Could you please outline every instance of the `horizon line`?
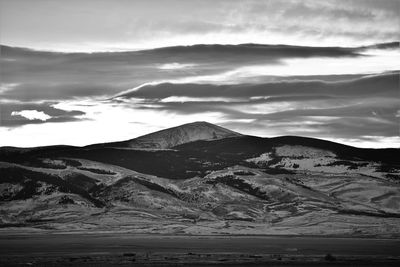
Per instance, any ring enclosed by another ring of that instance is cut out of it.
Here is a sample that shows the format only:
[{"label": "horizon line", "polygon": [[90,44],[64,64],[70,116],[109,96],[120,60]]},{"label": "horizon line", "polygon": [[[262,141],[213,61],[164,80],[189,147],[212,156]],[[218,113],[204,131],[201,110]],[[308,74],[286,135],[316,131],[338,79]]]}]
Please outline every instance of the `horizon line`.
[{"label": "horizon line", "polygon": [[[159,132],[175,128],[178,128],[186,125],[199,123],[204,124],[209,124],[215,126],[217,126],[244,136],[254,137],[261,138],[269,138],[267,139],[276,138],[287,137],[304,138],[313,139],[339,144],[341,145],[359,149],[372,149],[376,150],[391,149],[400,149],[400,147],[360,147],[347,144],[338,141],[334,141],[324,138],[318,137],[314,137],[299,135],[280,135],[268,137],[266,136],[261,136],[244,134],[227,128],[215,123],[211,123],[207,121],[193,121],[173,126],[144,134],[134,137],[130,139],[115,141],[108,141],[100,143],[95,143],[78,146],[74,145],[61,144],[38,146],[25,147],[9,146],[0,146],[0,149],[12,148],[15,149],[34,149],[54,147],[68,147],[83,148],[94,145],[113,143],[123,142],[132,140]],[[237,138],[235,137],[227,137],[221,139],[232,138]]]},{"label": "horizon line", "polygon": [[[359,49],[366,48],[388,49],[386,48],[380,48],[375,46],[384,45],[397,45],[397,48],[400,48],[400,40],[393,40],[393,41],[373,43],[372,44],[356,46],[324,46],[304,45],[284,43],[252,43],[254,42],[246,43],[200,43],[185,45],[186,44],[179,45],[157,46],[145,48],[129,48],[109,49],[89,51],[79,50],[68,50],[46,49],[39,49],[27,46],[16,46],[8,44],[0,43],[0,47],[6,47],[24,50],[35,52],[54,53],[65,54],[85,54],[118,53],[134,52],[145,51],[157,50],[167,48],[187,47],[204,46],[243,46],[247,45],[270,46],[295,47],[312,48],[340,48]],[[1,48],[0,50],[0,57],[1,55]]]}]

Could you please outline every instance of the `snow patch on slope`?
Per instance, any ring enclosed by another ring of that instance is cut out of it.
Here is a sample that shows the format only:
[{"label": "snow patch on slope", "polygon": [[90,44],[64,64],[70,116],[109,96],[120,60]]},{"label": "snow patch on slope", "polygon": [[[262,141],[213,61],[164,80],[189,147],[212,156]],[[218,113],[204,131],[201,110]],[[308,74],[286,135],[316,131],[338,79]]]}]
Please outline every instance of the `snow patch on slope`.
[{"label": "snow patch on slope", "polygon": [[246,161],[248,162],[255,163],[257,165],[263,164],[262,165],[266,164],[273,159],[271,155],[271,153],[267,152],[268,153],[264,153],[257,157],[247,159]]},{"label": "snow patch on slope", "polygon": [[275,153],[277,156],[284,157],[301,157],[310,158],[333,157],[331,158],[336,157],[336,156],[337,155],[330,151],[319,149],[308,147],[298,145],[292,146],[288,145],[284,145],[284,146],[275,147]]}]

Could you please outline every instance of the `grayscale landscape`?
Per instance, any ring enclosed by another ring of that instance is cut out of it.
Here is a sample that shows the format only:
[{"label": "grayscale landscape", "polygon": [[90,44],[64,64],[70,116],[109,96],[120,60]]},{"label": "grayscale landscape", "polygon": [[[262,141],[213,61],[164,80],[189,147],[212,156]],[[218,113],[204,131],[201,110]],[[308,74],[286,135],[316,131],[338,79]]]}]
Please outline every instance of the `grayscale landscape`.
[{"label": "grayscale landscape", "polygon": [[[400,228],[400,181],[399,149],[361,149],[317,139],[291,136],[264,138],[243,135],[206,122],[194,122],[122,142],[97,144],[84,147],[56,146],[33,148],[19,148],[3,147],[0,152],[1,196],[1,243],[10,250],[2,253],[20,255],[20,250],[5,244],[13,240],[18,248],[29,247],[21,236],[30,236],[45,249],[44,262],[49,251],[55,249],[53,258],[61,249],[52,246],[59,237],[70,245],[68,254],[80,264],[88,261],[107,262],[100,252],[109,251],[113,263],[126,263],[127,257],[118,257],[124,250],[135,251],[125,253],[139,262],[147,263],[183,262],[189,263],[210,254],[203,262],[208,263],[226,261],[236,263],[281,261],[282,257],[296,261],[313,261],[335,251],[347,262],[355,256],[349,251],[343,251],[337,247],[352,244],[363,247],[363,242],[372,242],[375,252],[370,254],[362,248],[363,259],[387,260],[387,256],[397,257]],[[221,242],[222,252],[208,251],[208,245]],[[77,248],[71,238],[89,249],[86,253]],[[318,242],[326,242],[333,247],[318,250]],[[120,246],[109,250],[105,244],[111,240]],[[183,248],[170,250],[171,244],[186,244]],[[264,249],[265,242],[272,244],[274,250]],[[238,242],[239,248],[232,249],[232,242]],[[387,244],[392,244],[393,249],[383,250]],[[225,254],[234,252],[236,256],[232,257]],[[159,242],[167,242],[166,249]],[[31,253],[38,257],[40,251]],[[94,258],[85,256],[94,253]],[[289,248],[281,244],[289,243]]]},{"label": "grayscale landscape", "polygon": [[400,83],[399,0],[313,1],[194,0],[108,1],[22,1],[0,0],[0,266],[7,266],[277,266],[397,266],[400,261]]}]

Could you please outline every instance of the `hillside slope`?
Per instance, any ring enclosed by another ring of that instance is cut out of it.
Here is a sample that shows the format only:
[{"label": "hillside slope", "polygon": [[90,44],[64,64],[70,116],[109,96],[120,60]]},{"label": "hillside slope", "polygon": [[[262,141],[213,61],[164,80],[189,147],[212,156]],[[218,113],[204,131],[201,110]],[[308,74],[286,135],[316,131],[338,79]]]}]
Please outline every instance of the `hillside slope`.
[{"label": "hillside slope", "polygon": [[23,149],[5,147],[0,149],[0,231],[125,231],[137,233],[209,234],[294,234],[398,237],[400,230],[400,149],[361,149],[318,139],[290,136],[271,138],[245,136],[206,122],[197,122],[168,129],[127,141],[83,147],[60,146]]}]

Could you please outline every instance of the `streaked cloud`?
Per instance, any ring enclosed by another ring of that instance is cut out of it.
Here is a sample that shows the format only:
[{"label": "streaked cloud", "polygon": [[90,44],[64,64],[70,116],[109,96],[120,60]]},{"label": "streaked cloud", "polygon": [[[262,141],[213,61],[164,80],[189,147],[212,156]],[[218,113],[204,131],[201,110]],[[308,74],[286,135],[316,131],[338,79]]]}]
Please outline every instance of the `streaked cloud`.
[{"label": "streaked cloud", "polygon": [[[131,88],[136,88],[144,84],[154,84],[162,82],[185,83],[249,83],[283,80],[276,76],[310,75],[318,75],[372,73],[396,69],[400,55],[400,51],[393,42],[388,45],[389,49],[375,49],[373,53],[364,48],[311,47],[256,45],[252,44],[233,46],[209,45],[184,46],[134,52],[81,54],[57,53],[49,53],[2,46],[2,55],[0,59],[2,66],[2,82],[5,89],[0,92],[1,99],[12,99],[29,101],[36,100],[53,100],[72,99],[78,97],[109,97]],[[13,61],[3,61],[3,57],[15,59]]]},{"label": "streaked cloud", "polygon": [[[291,97],[295,99],[302,96],[323,98],[328,97],[351,97],[355,99],[365,96],[370,97],[376,97],[382,95],[389,97],[398,95],[398,86],[399,72],[394,72],[381,75],[367,75],[361,78],[352,80],[337,82],[311,81],[289,81],[275,82],[260,84],[230,84],[226,85],[210,84],[182,84],[164,83],[144,86],[131,92],[128,92],[118,97],[132,98],[159,99],[181,96],[192,97],[258,97],[262,96],[269,97]],[[274,101],[274,98],[269,98],[268,101]]]},{"label": "streaked cloud", "polygon": [[18,86],[18,83],[0,83],[0,94],[5,92],[11,90],[17,86]]},{"label": "streaked cloud", "polygon": [[398,94],[399,72],[376,75],[368,75],[364,77],[335,82],[293,80],[259,84],[233,84],[229,85],[195,84],[167,84],[148,85],[126,95],[134,100],[134,105],[130,105],[128,99],[121,104],[129,108],[140,109],[145,111],[156,110],[182,116],[190,116],[213,111],[218,113],[216,120],[227,127],[244,133],[264,136],[293,135],[311,136],[333,140],[349,140],[344,143],[358,145],[349,141],[356,138],[371,145],[373,139],[366,140],[365,136],[376,136],[390,138],[398,136]]},{"label": "streaked cloud", "polygon": [[167,63],[159,65],[158,68],[162,70],[177,70],[191,68],[195,66],[195,64],[184,64],[176,62],[172,62],[174,63]]}]

